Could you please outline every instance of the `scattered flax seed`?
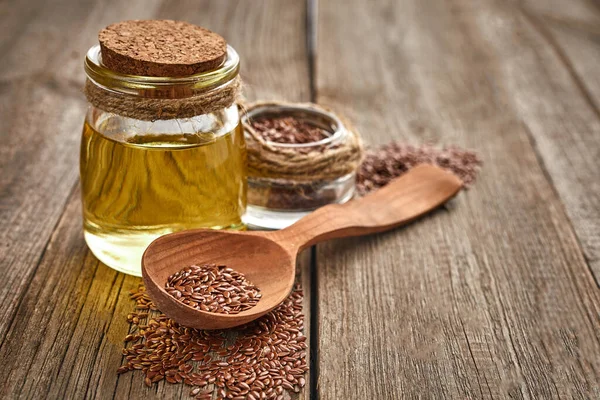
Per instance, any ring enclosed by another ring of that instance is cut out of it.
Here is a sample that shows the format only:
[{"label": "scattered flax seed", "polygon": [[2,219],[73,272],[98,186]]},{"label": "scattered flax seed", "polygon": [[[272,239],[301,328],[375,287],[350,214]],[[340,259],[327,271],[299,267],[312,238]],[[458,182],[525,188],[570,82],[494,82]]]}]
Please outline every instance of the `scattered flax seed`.
[{"label": "scattered flax seed", "polygon": [[169,277],[165,286],[167,292],[177,300],[199,310],[225,314],[236,314],[254,307],[262,296],[259,289],[247,280],[244,275],[226,266],[213,264],[206,264],[199,266],[195,265],[182,269]]},{"label": "scattered flax seed", "polygon": [[384,186],[395,178],[400,176],[419,164],[433,164],[452,172],[462,180],[466,188],[474,183],[478,171],[483,162],[475,152],[452,147],[440,149],[430,146],[416,147],[395,142],[391,142],[378,148],[368,150],[365,155],[365,159],[360,166],[357,173],[357,193],[362,196]]},{"label": "scattered flax seed", "polygon": [[291,294],[279,307],[257,320],[236,329],[217,331],[204,331],[181,326],[158,311],[142,286],[129,294],[136,303],[136,309],[144,308],[145,318],[134,312],[127,316],[131,323],[135,317],[140,320],[139,324],[133,323],[130,332],[136,332],[123,351],[125,357],[124,364],[116,372],[121,373],[138,369],[144,374],[144,382],[152,384],[164,380],[173,384],[184,384],[192,386],[190,396],[198,400],[233,399],[284,399],[285,391],[298,392],[306,383],[304,375],[308,369],[306,357],[306,338],[303,334],[304,317],[302,313],[303,294],[298,284]]}]

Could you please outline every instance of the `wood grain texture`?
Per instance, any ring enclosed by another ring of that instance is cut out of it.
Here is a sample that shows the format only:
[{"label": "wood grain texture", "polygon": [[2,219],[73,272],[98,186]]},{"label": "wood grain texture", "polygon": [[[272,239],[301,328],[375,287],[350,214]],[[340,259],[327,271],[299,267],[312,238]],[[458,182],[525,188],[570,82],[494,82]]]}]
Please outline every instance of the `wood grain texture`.
[{"label": "wood grain texture", "polygon": [[219,33],[235,48],[240,57],[241,73],[244,83],[244,94],[249,101],[258,100],[272,100],[307,101],[310,97],[310,88],[305,28],[306,8],[305,1],[292,1],[262,0],[251,2],[240,0],[231,0],[224,2],[216,2],[212,0],[165,0],[157,13],[161,18],[182,19],[202,26]]},{"label": "wood grain texture", "polygon": [[[470,398],[598,398],[600,394],[600,297],[563,206],[537,155],[529,126],[536,125],[539,132],[555,121],[553,112],[561,111],[562,124],[584,124],[590,134],[598,121],[571,78],[539,33],[512,2],[491,1],[320,1],[318,33],[317,100],[349,115],[369,142],[380,143],[395,139],[416,143],[456,144],[480,151],[485,164],[475,188],[457,197],[448,209],[403,230],[366,239],[345,240],[317,247],[318,338],[318,391],[321,399],[358,398]],[[563,145],[584,146],[575,135],[563,138]],[[580,106],[569,109],[575,116],[559,109],[569,102]],[[540,103],[534,113],[530,103]]]},{"label": "wood grain texture", "polygon": [[[542,46],[535,47],[529,57],[517,59],[507,65],[510,69],[514,84],[512,88],[520,115],[526,125],[544,167],[564,204],[583,249],[587,261],[596,278],[596,283],[600,282],[600,179],[597,174],[600,167],[600,75],[597,70],[600,63],[600,5],[587,0],[573,1],[569,7],[553,7],[552,2],[527,1],[519,9],[532,35]],[[545,66],[538,74],[523,75],[522,71],[531,69],[533,59]],[[532,96],[536,89],[540,95]]]},{"label": "wood grain texture", "polygon": [[[81,117],[84,107],[79,95],[69,82],[59,78],[50,72],[61,64],[53,57],[62,58],[63,63],[70,64],[72,50],[61,49],[61,42],[81,28],[78,18],[68,21],[57,16],[53,6],[40,4],[40,9],[31,10],[27,7],[7,7],[7,13],[1,13],[3,60],[0,67],[0,171],[0,223],[3,228],[0,234],[0,267],[4,280],[0,291],[0,337],[4,338],[8,326],[13,318],[22,295],[32,277],[77,177],[77,145],[81,128]],[[62,20],[64,33],[54,29],[37,13],[45,13],[45,18]],[[22,25],[9,32],[13,19],[21,19]],[[82,7],[77,6],[73,8],[74,15],[86,14]],[[58,42],[46,40],[54,35]],[[48,41],[46,51],[39,50]]]},{"label": "wood grain texture", "polygon": [[[438,213],[402,230],[366,239],[341,240],[318,248],[316,273],[319,300],[318,331],[318,391],[321,398],[600,398],[600,311],[598,290],[587,267],[598,275],[598,105],[600,101],[598,33],[598,4],[596,0],[507,2],[462,0],[423,2],[411,0],[369,2],[330,0],[320,2],[319,40],[316,87],[319,100],[347,113],[372,143],[383,143],[393,138],[414,142],[454,143],[479,150],[486,162],[478,184]],[[121,362],[121,341],[129,328],[124,317],[133,307],[126,295],[140,280],[114,272],[94,259],[83,242],[77,181],[77,155],[85,102],[80,90],[84,77],[81,59],[100,28],[112,22],[130,18],[177,18],[200,24],[223,34],[242,56],[242,73],[250,99],[308,100],[312,96],[305,30],[305,3],[290,0],[184,1],[136,0],[126,2],[57,0],[52,2],[6,1],[0,4],[0,206],[0,246],[0,271],[5,279],[0,287],[0,357],[4,373],[0,379],[1,398],[188,398],[188,388],[162,383],[148,390],[137,372],[116,377],[115,370]],[[309,311],[310,274],[303,275]],[[311,256],[304,252],[301,264],[306,271]]]},{"label": "wood grain texture", "polygon": [[[117,4],[105,4],[110,8],[92,7],[89,3],[58,1],[51,4],[34,2],[5,4],[6,12],[1,14],[3,62],[0,66],[0,171],[0,224],[5,227],[0,234],[0,269],[5,279],[0,291],[0,337],[4,338],[24,293],[32,279],[69,196],[77,181],[79,142],[86,105],[80,88],[84,78],[82,60],[89,43],[93,41],[99,27],[120,16],[144,15],[139,2],[129,3],[130,11]],[[143,10],[152,11],[152,2],[144,2]],[[20,21],[17,28],[12,29],[15,20]]]},{"label": "wood grain texture", "polygon": [[[80,91],[84,80],[83,55],[95,41],[98,30],[115,21],[139,18],[179,18],[203,25],[224,35],[243,57],[242,75],[249,84],[251,98],[286,98],[305,102],[309,97],[308,66],[304,35],[304,2],[264,0],[256,2],[232,1],[86,1],[59,0],[55,2],[4,2],[0,15],[0,46],[3,56],[0,66],[0,167],[0,221],[5,228],[1,234],[0,270],[4,277],[0,290],[0,361],[5,372],[0,379],[0,398],[107,398],[130,399],[188,398],[189,387],[162,383],[150,389],[145,387],[139,373],[129,373],[117,377],[116,368],[122,363],[121,346],[129,327],[124,317],[134,307],[126,293],[139,284],[139,279],[117,273],[97,261],[86,248],[81,229],[80,191],[77,185],[79,143],[86,102]],[[311,258],[306,253],[301,260],[302,267],[308,267]]]}]

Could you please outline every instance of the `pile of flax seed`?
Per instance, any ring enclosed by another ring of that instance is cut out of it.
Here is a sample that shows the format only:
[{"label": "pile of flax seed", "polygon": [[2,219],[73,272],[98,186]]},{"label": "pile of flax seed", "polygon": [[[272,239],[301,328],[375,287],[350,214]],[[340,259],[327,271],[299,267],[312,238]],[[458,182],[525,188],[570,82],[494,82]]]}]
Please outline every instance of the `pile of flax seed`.
[{"label": "pile of flax seed", "polygon": [[207,331],[183,327],[160,312],[147,294],[144,287],[130,291],[130,297],[136,301],[136,312],[127,315],[132,329],[125,339],[127,344],[123,351],[125,362],[119,369],[118,374],[133,370],[140,370],[144,373],[146,386],[165,380],[170,383],[183,383],[191,386],[190,395],[198,400],[221,399],[247,400],[270,399],[284,399],[284,392],[299,392],[306,383],[304,375],[308,369],[306,357],[306,337],[303,333],[304,316],[302,312],[303,293],[299,286],[295,287],[292,293],[279,307],[257,320],[236,329]]}]

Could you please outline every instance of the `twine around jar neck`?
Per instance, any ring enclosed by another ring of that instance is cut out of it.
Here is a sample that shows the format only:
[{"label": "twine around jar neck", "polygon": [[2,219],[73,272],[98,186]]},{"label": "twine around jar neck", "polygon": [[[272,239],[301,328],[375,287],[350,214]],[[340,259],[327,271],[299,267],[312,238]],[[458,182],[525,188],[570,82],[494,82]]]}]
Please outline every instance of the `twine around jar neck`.
[{"label": "twine around jar neck", "polygon": [[342,125],[337,128],[343,130],[340,137],[325,144],[312,147],[302,146],[304,151],[265,140],[262,135],[255,130],[248,120],[248,114],[255,108],[265,108],[271,106],[301,108],[318,112],[333,113],[318,105],[310,103],[260,102],[242,106],[246,114],[242,120],[247,147],[248,176],[255,180],[259,179],[284,180],[301,183],[334,180],[356,171],[362,159],[363,149],[362,142],[358,133],[347,121],[337,116],[342,121]]},{"label": "twine around jar neck", "polygon": [[100,86],[88,79],[85,85],[84,91],[88,101],[96,107],[105,111],[130,118],[149,121],[182,118],[190,118],[198,115],[207,114],[219,111],[232,105],[240,98],[242,84],[239,76],[225,85],[190,97],[180,98],[148,98],[109,90]]}]

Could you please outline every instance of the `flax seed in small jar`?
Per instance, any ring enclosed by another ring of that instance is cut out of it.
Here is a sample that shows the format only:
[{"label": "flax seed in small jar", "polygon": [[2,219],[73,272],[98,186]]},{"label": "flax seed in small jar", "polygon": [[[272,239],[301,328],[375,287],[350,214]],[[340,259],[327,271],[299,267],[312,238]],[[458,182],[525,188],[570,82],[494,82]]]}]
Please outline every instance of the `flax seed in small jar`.
[{"label": "flax seed in small jar", "polygon": [[247,107],[242,119],[248,150],[248,208],[243,220],[250,226],[266,229],[283,229],[318,208],[329,204],[344,203],[352,198],[355,190],[356,172],[362,157],[362,144],[358,133],[338,115],[316,104],[302,103],[257,103]]}]

